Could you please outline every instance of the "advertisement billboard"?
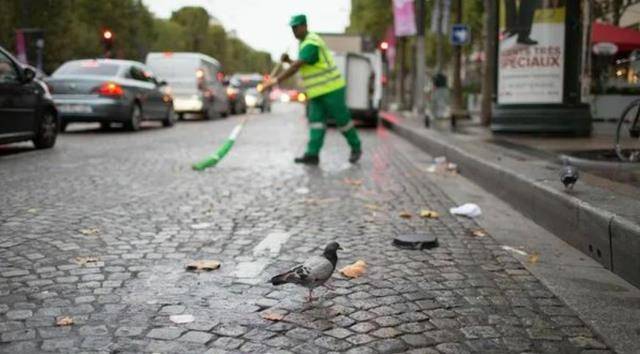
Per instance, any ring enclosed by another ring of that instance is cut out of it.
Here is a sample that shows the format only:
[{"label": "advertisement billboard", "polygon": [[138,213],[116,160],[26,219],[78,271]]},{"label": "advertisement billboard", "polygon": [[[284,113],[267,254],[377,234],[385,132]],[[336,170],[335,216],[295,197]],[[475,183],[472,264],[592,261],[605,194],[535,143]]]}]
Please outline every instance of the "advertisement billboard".
[{"label": "advertisement billboard", "polygon": [[395,34],[397,37],[410,36],[416,35],[417,32],[416,27],[415,15],[414,0],[393,0],[394,20],[394,24]]},{"label": "advertisement billboard", "polygon": [[551,104],[563,102],[563,86],[565,47],[565,20],[566,12],[564,0],[544,2],[537,0],[501,0],[499,9],[498,60],[497,71],[498,96],[497,100],[498,104]]}]

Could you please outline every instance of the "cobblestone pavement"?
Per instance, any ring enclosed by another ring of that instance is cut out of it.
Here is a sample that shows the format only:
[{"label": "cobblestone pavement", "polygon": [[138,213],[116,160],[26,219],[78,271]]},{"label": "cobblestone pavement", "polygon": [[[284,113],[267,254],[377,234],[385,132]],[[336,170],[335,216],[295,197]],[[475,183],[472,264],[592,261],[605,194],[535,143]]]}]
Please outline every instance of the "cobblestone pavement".
[{"label": "cobblestone pavement", "polygon": [[[0,353],[136,353],[147,352],[202,353],[244,352],[299,353],[339,352],[488,353],[514,352],[559,353],[607,353],[607,348],[582,321],[490,237],[471,237],[475,222],[447,215],[452,201],[431,182],[428,175],[411,164],[403,143],[383,130],[362,131],[366,155],[360,165],[349,166],[347,144],[334,131],[329,135],[319,168],[307,168],[291,164],[294,154],[301,151],[306,136],[299,106],[286,106],[267,116],[257,115],[247,126],[231,153],[219,166],[202,173],[191,172],[188,164],[211,152],[238,120],[207,122],[184,122],[171,129],[149,128],[134,134],[117,131],[81,130],[64,134],[54,150],[11,154],[0,156]],[[305,259],[335,239],[347,250],[339,254],[339,268],[360,258],[369,263],[365,276],[349,281],[336,274],[331,281],[336,291],[319,289],[320,301],[304,304],[305,290],[289,285],[275,288],[265,282],[270,276]],[[441,247],[423,251],[400,250],[390,245],[394,235],[419,230],[438,235]],[[218,259],[222,267],[214,272],[192,273],[183,270],[187,260]],[[424,208],[441,212],[440,219],[400,218],[401,211],[415,213]],[[172,323],[171,315],[193,315],[196,321],[180,324]],[[55,326],[64,315],[74,319],[72,326]],[[276,323],[263,318],[265,312],[285,316]]]}]

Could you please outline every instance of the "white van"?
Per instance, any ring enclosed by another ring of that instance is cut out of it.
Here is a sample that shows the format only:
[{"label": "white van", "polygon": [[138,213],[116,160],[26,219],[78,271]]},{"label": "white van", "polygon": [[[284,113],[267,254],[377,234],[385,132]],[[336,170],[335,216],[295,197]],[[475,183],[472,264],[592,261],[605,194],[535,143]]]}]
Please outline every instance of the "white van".
[{"label": "white van", "polygon": [[225,117],[231,112],[225,89],[222,82],[223,76],[220,63],[216,59],[200,53],[178,52],[164,52],[162,53],[149,53],[146,58],[146,65],[160,78],[168,82],[173,98],[174,110],[182,120],[185,113],[201,113],[204,119],[211,119],[217,117]]},{"label": "white van", "polygon": [[378,112],[380,107],[382,95],[382,85],[381,80],[382,72],[381,59],[378,53],[338,53],[334,54],[334,58],[336,65],[343,75],[347,83],[346,94],[347,105],[351,112],[354,120],[359,120],[371,126],[376,126],[378,123]]}]

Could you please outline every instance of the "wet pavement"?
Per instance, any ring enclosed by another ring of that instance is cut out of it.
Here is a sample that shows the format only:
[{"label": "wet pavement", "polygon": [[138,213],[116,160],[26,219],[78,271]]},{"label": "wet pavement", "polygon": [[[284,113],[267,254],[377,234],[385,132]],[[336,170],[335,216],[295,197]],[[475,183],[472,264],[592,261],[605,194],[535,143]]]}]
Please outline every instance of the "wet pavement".
[{"label": "wet pavement", "polygon": [[[61,136],[55,150],[33,151],[3,154],[0,158],[1,205],[0,212],[0,353],[135,353],[148,352],[195,353],[316,353],[327,352],[504,353],[606,353],[608,348],[573,312],[490,236],[474,238],[475,221],[447,214],[453,203],[426,172],[415,166],[402,144],[385,130],[361,130],[365,151],[361,164],[349,165],[347,144],[336,132],[329,133],[319,167],[295,166],[290,160],[303,150],[306,134],[300,105],[274,106],[274,114],[254,116],[236,142],[236,146],[218,166],[201,173],[190,171],[190,164],[212,152],[238,122],[238,118],[211,122],[187,121],[169,129],[150,126],[137,134],[81,127]],[[319,300],[311,304],[304,303],[305,289],[287,285],[273,288],[266,280],[317,253],[330,241],[338,241],[346,250],[339,253],[338,268],[362,259],[369,265],[364,276],[349,281],[336,273],[331,281],[336,290],[318,289]],[[397,235],[424,231],[439,238],[439,247],[423,251],[396,249],[391,242]],[[222,266],[216,271],[196,273],[186,271],[184,265],[195,259],[218,260]],[[422,219],[418,215],[421,208],[440,212],[439,219]],[[67,316],[74,320],[71,326],[56,326],[56,321]],[[274,314],[283,316],[279,322],[263,318]],[[399,217],[404,211],[412,214],[411,218]]]}]

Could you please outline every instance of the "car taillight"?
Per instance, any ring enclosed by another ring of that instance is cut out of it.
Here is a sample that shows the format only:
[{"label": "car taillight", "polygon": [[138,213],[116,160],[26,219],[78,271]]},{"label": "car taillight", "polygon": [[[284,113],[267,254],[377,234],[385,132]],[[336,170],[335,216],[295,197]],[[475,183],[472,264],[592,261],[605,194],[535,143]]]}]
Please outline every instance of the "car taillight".
[{"label": "car taillight", "polygon": [[117,84],[109,82],[103,84],[97,89],[97,93],[100,95],[110,97],[121,97],[125,94],[121,86]]}]

